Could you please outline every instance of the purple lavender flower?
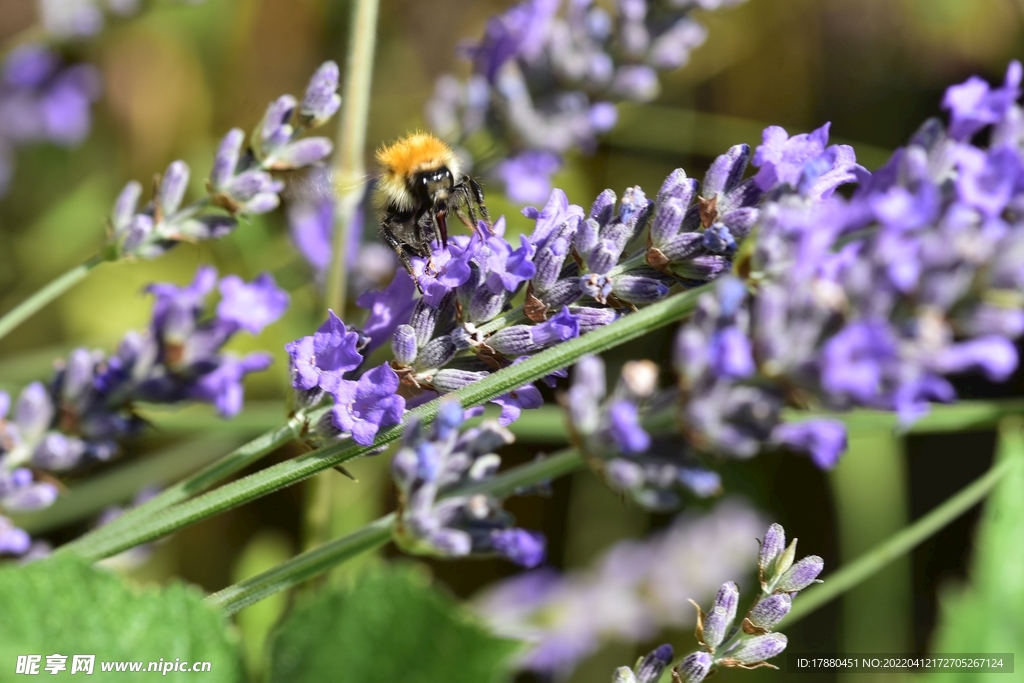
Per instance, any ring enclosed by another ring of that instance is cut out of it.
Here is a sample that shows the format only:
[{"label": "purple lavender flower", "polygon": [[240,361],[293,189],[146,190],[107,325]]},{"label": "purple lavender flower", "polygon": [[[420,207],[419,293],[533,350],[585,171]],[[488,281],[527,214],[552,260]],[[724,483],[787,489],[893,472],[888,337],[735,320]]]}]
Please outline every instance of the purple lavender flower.
[{"label": "purple lavender flower", "polygon": [[824,562],[820,557],[812,555],[804,558],[797,562],[778,579],[774,590],[787,593],[802,590],[817,581],[817,577],[824,568]]},{"label": "purple lavender flower", "polygon": [[561,189],[553,189],[544,208],[539,210],[530,206],[523,208],[522,215],[537,222],[531,235],[531,241],[540,249],[560,225],[567,222],[582,220],[584,213],[582,207],[570,204],[566,195]]},{"label": "purple lavender flower", "polygon": [[332,386],[347,372],[355,369],[362,363],[363,357],[357,350],[358,334],[347,330],[345,324],[330,310],[328,318],[314,334],[288,343],[285,347],[291,362],[293,387],[302,390],[311,390],[319,387],[329,391],[327,384]]},{"label": "purple lavender flower", "polygon": [[489,401],[501,407],[501,411],[498,422],[503,428],[518,420],[523,409],[534,409],[543,406],[543,399],[538,389],[531,384],[527,384]]},{"label": "purple lavender flower", "polygon": [[512,526],[515,520],[502,510],[500,501],[483,495],[465,496],[452,495],[442,499],[440,494],[464,485],[490,479],[496,474],[501,460],[492,450],[513,441],[512,435],[491,420],[459,434],[458,429],[464,418],[464,412],[457,401],[446,400],[441,404],[437,422],[428,430],[415,421],[403,433],[403,445],[392,462],[392,470],[402,503],[395,525],[395,541],[410,552],[448,557],[498,554],[521,566],[532,567],[539,565],[544,559],[546,542],[542,535]]},{"label": "purple lavender flower", "polygon": [[356,304],[370,312],[361,332],[369,337],[367,352],[371,351],[389,339],[398,326],[408,321],[414,307],[415,283],[406,271],[399,268],[388,286],[384,290],[363,292],[357,299]]},{"label": "purple lavender flower", "polygon": [[435,242],[432,246],[431,256],[427,258],[415,257],[410,259],[413,265],[413,276],[427,303],[436,307],[447,293],[468,280],[470,276],[469,262],[480,245],[476,234],[471,238],[461,235],[450,238],[448,247],[443,247]]},{"label": "purple lavender flower", "polygon": [[598,3],[554,0],[526,0],[488,21],[483,39],[461,51],[473,62],[473,75],[463,81],[447,74],[438,81],[433,99],[426,105],[430,124],[449,139],[460,142],[485,128],[488,136],[509,147],[508,160],[495,167],[494,176],[503,180],[512,201],[535,201],[546,194],[550,177],[560,162],[559,156],[573,149],[592,152],[598,137],[616,124],[615,100],[650,101],[659,91],[657,69],[674,69],[687,63],[690,52],[705,40],[706,30],[689,16],[696,3],[679,3],[649,11],[647,1],[616,3],[614,15]]},{"label": "purple lavender flower", "polygon": [[328,61],[314,74],[301,107],[291,95],[284,95],[271,103],[256,131],[249,137],[252,147],[244,150],[247,138],[241,129],[231,129],[219,144],[207,183],[208,196],[182,207],[189,172],[183,161],[175,161],[168,168],[156,200],[138,209],[139,185],[133,181],[127,186],[113,207],[107,256],[112,259],[121,257],[152,258],[160,256],[179,242],[218,239],[231,233],[237,226],[239,216],[263,214],[278,208],[284,183],[273,176],[272,171],[293,170],[317,164],[332,151],[332,141],[322,137],[298,137],[308,127],[321,125],[336,111],[339,100],[333,91],[337,84],[337,66]]},{"label": "purple lavender flower", "polygon": [[748,617],[753,625],[759,628],[769,630],[779,623],[790,611],[792,603],[792,598],[789,593],[780,593],[760,600],[749,612]]},{"label": "purple lavender flower", "polygon": [[796,451],[807,453],[820,469],[832,469],[847,448],[847,432],[844,424],[838,420],[820,419],[813,419],[800,422],[781,424],[773,430],[772,440]]},{"label": "purple lavender flower", "polygon": [[741,641],[736,648],[728,652],[729,658],[743,665],[753,665],[774,657],[780,654],[785,648],[788,642],[787,637],[781,633],[771,633],[754,637]]},{"label": "purple lavender flower", "polygon": [[620,450],[627,454],[643,453],[650,447],[651,439],[649,434],[640,426],[636,405],[628,401],[621,400],[613,403],[608,409],[609,427],[610,435]]},{"label": "purple lavender flower", "polygon": [[558,0],[529,0],[515,6],[503,14],[490,19],[487,24],[484,39],[478,44],[465,50],[473,62],[475,70],[493,83],[499,69],[508,61],[520,57],[530,61],[537,58],[544,45],[551,20],[558,8]]},{"label": "purple lavender flower", "polygon": [[503,230],[504,220],[502,216],[495,224],[496,234],[488,238],[486,242],[489,253],[487,265],[489,270],[486,287],[494,294],[505,292],[514,292],[520,284],[532,278],[536,272],[536,268],[531,260],[537,249],[526,235],[520,235],[521,245],[519,249],[515,249],[500,235]]},{"label": "purple lavender flower", "polygon": [[399,377],[389,365],[385,364],[367,371],[358,381],[343,380],[337,371],[321,376],[321,386],[333,396],[332,418],[334,425],[345,434],[350,434],[355,442],[364,446],[372,445],[378,430],[401,423],[406,401],[396,393],[399,386]]},{"label": "purple lavender flower", "polygon": [[763,143],[757,148],[753,160],[754,165],[760,168],[754,179],[760,189],[766,191],[780,184],[787,183],[813,198],[828,198],[840,184],[852,181],[856,178],[855,171],[862,168],[856,164],[853,149],[845,145],[827,147],[829,123],[810,133],[789,137],[785,130],[776,126],[767,127],[763,134]]},{"label": "purple lavender flower", "polygon": [[[249,284],[230,277],[220,281],[224,299],[215,316],[207,317],[206,299],[218,282],[215,269],[200,267],[193,282],[185,286],[158,282],[147,289],[155,296],[151,326],[143,333],[129,332],[114,355],[78,348],[56,363],[53,377],[45,384],[36,381],[22,389],[11,416],[7,416],[10,400],[6,393],[0,393],[0,511],[23,512],[50,506],[57,497],[57,487],[33,474],[33,470],[60,473],[73,470],[83,464],[109,460],[119,452],[119,442],[141,430],[146,424],[137,414],[137,402],[172,403],[195,401],[213,404],[223,417],[233,416],[242,409],[244,376],[267,368],[272,360],[268,353],[255,353],[239,358],[221,349],[240,328],[257,332],[283,314],[288,299],[266,275]],[[24,535],[0,515],[0,547],[7,552],[28,553],[31,549]]]},{"label": "purple lavender flower", "polygon": [[559,157],[552,152],[536,150],[528,150],[515,157],[507,159],[499,163],[494,170],[494,174],[504,183],[506,193],[511,201],[523,204],[543,201],[552,191],[551,178],[561,167],[562,163]]},{"label": "purple lavender flower", "polygon": [[8,181],[14,170],[14,147],[43,142],[50,142],[66,146],[78,145],[85,137],[91,125],[91,105],[100,95],[100,80],[98,72],[93,66],[84,64],[65,66],[57,54],[44,46],[36,44],[27,44],[14,49],[4,61],[0,73],[0,197],[5,193]]},{"label": "purple lavender flower", "polygon": [[685,657],[675,669],[683,683],[701,683],[707,675],[713,663],[713,658],[711,654],[704,652],[695,652]]},{"label": "purple lavender flower", "polygon": [[12,522],[7,518],[0,514],[0,557],[4,554],[21,555],[27,552],[31,545],[31,539],[28,533],[21,529],[14,526]]},{"label": "purple lavender flower", "polygon": [[287,309],[289,302],[288,294],[277,287],[273,277],[265,273],[259,276],[250,284],[246,284],[241,278],[231,275],[222,279],[219,284],[222,299],[217,308],[217,314],[220,319],[234,323],[251,334],[259,334],[268,325],[280,318]]},{"label": "purple lavender flower", "polygon": [[544,322],[533,325],[514,325],[501,330],[490,337],[487,342],[493,349],[507,356],[517,356],[534,353],[553,344],[577,337],[580,332],[580,323],[576,316],[571,313],[567,307],[563,307],[559,313]]},{"label": "purple lavender flower", "polygon": [[267,369],[273,361],[271,354],[257,352],[239,358],[225,356],[214,370],[199,377],[190,389],[189,397],[195,400],[213,404],[222,417],[232,417],[241,411],[244,397],[243,379],[247,374]]},{"label": "purple lavender flower", "polygon": [[308,119],[313,127],[324,123],[332,117],[340,107],[341,99],[337,92],[338,84],[340,75],[338,65],[332,61],[327,61],[320,66],[311,79],[300,107],[300,114]]},{"label": "purple lavender flower", "polygon": [[[746,573],[750,565],[750,536],[764,527],[754,512],[738,501],[726,501],[705,514],[676,516],[670,527],[645,539],[625,539],[608,550],[593,565],[561,574],[547,568],[519,574],[489,586],[476,600],[477,610],[499,634],[526,642],[529,646],[515,661],[516,668],[536,671],[543,675],[569,676],[577,663],[609,641],[624,643],[649,642],[662,628],[685,629],[692,627],[694,612],[685,599],[691,596],[710,598],[729,575]],[[623,667],[634,677],[626,681],[655,682],[674,656],[669,646],[660,646],[643,658],[635,669]],[[703,558],[701,564],[686,562],[695,552]]]},{"label": "purple lavender flower", "polygon": [[1024,169],[1018,152],[1008,147],[1000,147],[987,152],[965,145],[957,149],[957,162],[960,172],[957,182],[958,195],[965,205],[975,208],[989,219],[995,218],[1003,212],[1012,197]]},{"label": "purple lavender flower", "polygon": [[974,75],[962,84],[948,88],[942,103],[943,108],[950,111],[951,120],[949,133],[952,138],[960,141],[968,139],[985,126],[997,123],[1002,119],[1021,95],[1020,85],[1022,76],[1022,68],[1020,62],[1012,61],[1008,67],[1003,86],[994,90],[983,80]]},{"label": "purple lavender flower", "polygon": [[[50,506],[58,497],[58,489],[51,483],[37,481],[31,470],[23,467],[17,467],[10,470],[7,466],[7,460],[13,458],[9,455],[0,462],[0,507],[8,512],[21,513],[42,509]],[[13,435],[7,433],[8,439]]]},{"label": "purple lavender flower", "polygon": [[535,567],[541,564],[545,558],[546,544],[546,538],[541,534],[523,529],[514,528],[510,529],[495,530],[491,534],[491,542],[496,552],[518,565],[529,568]]}]

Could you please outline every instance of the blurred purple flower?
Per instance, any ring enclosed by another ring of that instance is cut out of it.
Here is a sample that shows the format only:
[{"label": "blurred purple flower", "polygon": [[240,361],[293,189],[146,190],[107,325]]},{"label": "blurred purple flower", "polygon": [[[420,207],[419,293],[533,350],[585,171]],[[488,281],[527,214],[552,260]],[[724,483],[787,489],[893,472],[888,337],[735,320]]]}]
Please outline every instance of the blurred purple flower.
[{"label": "blurred purple flower", "polygon": [[514,202],[524,204],[544,201],[551,193],[551,178],[562,166],[561,159],[552,152],[537,150],[528,150],[514,157],[504,160],[497,165],[493,172],[504,184],[506,195]]},{"label": "blurred purple flower", "polygon": [[956,140],[965,140],[985,126],[999,122],[1020,96],[1020,85],[1022,77],[1021,63],[1015,60],[1009,63],[1002,88],[993,89],[982,79],[973,75],[963,83],[947,89],[942,104],[943,108],[949,111],[951,120],[949,131],[950,136]]},{"label": "blurred purple flower", "polygon": [[217,314],[220,319],[234,323],[251,334],[257,335],[268,325],[280,318],[287,309],[289,302],[288,294],[279,288],[270,274],[264,272],[248,285],[238,276],[231,275],[221,279],[219,286],[222,298],[217,308]]}]

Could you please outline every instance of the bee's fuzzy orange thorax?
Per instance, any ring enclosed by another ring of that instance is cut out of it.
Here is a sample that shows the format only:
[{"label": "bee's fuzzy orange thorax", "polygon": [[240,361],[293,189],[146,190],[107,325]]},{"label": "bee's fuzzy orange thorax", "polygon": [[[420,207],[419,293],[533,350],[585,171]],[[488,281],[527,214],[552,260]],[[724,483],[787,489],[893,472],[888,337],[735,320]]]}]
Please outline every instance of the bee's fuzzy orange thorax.
[{"label": "bee's fuzzy orange thorax", "polygon": [[377,161],[384,167],[385,171],[401,176],[407,176],[422,170],[428,170],[443,165],[449,166],[456,157],[447,143],[428,133],[417,132],[379,149],[376,154]]},{"label": "bee's fuzzy orange thorax", "polygon": [[411,208],[413,199],[406,188],[408,179],[418,172],[437,169],[443,166],[447,167],[457,182],[459,178],[459,166],[457,158],[449,146],[443,141],[429,133],[417,132],[402,138],[391,144],[380,148],[376,154],[376,159],[384,169],[378,183],[379,203],[391,203],[401,209]]}]

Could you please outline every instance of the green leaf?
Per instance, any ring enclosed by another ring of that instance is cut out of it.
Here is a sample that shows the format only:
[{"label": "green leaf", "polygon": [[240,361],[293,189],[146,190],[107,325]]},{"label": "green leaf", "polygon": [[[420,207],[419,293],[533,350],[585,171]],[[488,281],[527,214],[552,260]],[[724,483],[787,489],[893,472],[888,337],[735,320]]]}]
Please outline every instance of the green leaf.
[{"label": "green leaf", "polygon": [[[70,558],[57,558],[0,570],[0,681],[15,673],[18,655],[42,655],[40,673],[49,676],[45,668],[47,655],[58,654],[67,656],[66,669],[58,675],[70,675],[73,655],[95,655],[94,674],[103,679],[102,662],[143,662],[140,673],[117,672],[117,681],[151,681],[155,674],[146,670],[151,662],[211,662],[211,670],[200,675],[208,683],[229,683],[243,680],[237,644],[222,615],[203,603],[199,592],[180,583],[163,588],[138,588],[109,573]],[[195,681],[195,672],[169,672],[161,681]]]},{"label": "green leaf", "polygon": [[315,601],[295,610],[282,625],[272,645],[271,683],[317,683],[334,680],[357,681],[361,683],[485,683],[508,679],[507,661],[520,645],[516,642],[497,638],[467,616],[452,598],[432,587],[425,573],[407,566],[393,568],[379,566],[360,578],[351,590],[337,590],[320,594]]},{"label": "green leaf", "polygon": [[[948,588],[940,594],[941,618],[933,648],[935,654],[984,654],[1024,652],[1024,563],[1024,545],[1019,541],[1024,524],[1024,437],[1021,419],[1006,419],[1001,426],[997,455],[999,461],[1012,460],[1013,462],[987,500],[977,532],[969,586]],[[950,674],[934,674],[935,680],[951,683],[958,681],[975,681],[977,673]]]}]

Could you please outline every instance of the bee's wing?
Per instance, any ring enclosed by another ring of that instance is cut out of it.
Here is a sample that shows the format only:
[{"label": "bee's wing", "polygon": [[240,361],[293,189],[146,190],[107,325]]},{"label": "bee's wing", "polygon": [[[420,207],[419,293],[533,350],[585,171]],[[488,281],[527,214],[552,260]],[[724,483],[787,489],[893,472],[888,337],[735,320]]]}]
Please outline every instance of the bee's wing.
[{"label": "bee's wing", "polygon": [[289,203],[298,204],[318,204],[326,199],[335,199],[339,193],[345,193],[371,184],[376,177],[370,173],[362,177],[359,181],[346,186],[338,187],[335,182],[333,173],[329,167],[314,167],[308,169],[287,174],[284,178],[286,184],[283,194],[284,199]]}]

